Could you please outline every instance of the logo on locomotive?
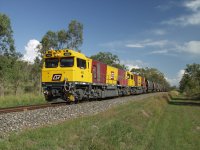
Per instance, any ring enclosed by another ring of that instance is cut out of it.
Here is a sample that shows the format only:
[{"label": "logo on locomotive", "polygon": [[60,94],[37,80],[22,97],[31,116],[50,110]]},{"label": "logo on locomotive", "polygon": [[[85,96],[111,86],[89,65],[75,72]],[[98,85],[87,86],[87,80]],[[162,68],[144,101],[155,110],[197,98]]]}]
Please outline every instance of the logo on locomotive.
[{"label": "logo on locomotive", "polygon": [[60,81],[62,75],[60,74],[54,74],[52,78],[52,81]]}]

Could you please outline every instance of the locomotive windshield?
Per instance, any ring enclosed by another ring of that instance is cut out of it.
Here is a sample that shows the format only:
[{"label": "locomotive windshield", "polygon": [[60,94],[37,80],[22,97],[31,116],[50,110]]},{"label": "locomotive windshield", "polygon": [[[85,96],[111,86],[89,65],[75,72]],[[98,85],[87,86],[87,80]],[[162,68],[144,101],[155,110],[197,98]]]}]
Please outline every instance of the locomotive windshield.
[{"label": "locomotive windshield", "polygon": [[45,60],[45,67],[48,68],[54,68],[58,67],[58,62],[60,61],[56,58],[48,58],[46,59]]},{"label": "locomotive windshield", "polygon": [[65,58],[61,58],[60,61],[60,67],[72,67],[74,64],[74,57],[67,57]]}]

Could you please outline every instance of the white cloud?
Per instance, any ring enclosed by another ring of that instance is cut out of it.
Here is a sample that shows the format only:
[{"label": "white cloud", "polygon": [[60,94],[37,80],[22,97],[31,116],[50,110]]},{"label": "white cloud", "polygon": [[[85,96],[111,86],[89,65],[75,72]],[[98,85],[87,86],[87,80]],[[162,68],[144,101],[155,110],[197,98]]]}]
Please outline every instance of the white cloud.
[{"label": "white cloud", "polygon": [[[110,49],[111,51],[120,53],[124,52],[125,54],[125,51],[120,51],[118,50],[119,48],[122,49],[126,47],[127,48],[140,49],[145,49],[145,48],[149,50],[147,53],[148,54],[160,54],[172,56],[176,56],[181,53],[184,54],[188,54],[192,56],[199,56],[200,54],[200,41],[190,41],[182,43],[178,43],[174,41],[170,41],[166,39],[162,40],[144,39],[146,40],[144,40],[133,42],[131,40],[127,41],[116,41],[110,42],[106,44],[101,44],[103,45]],[[117,47],[117,49],[114,48]]]},{"label": "white cloud", "polygon": [[186,2],[185,1],[184,6],[193,11],[198,11],[200,7],[200,0],[195,0],[191,1],[191,0]]},{"label": "white cloud", "polygon": [[164,24],[177,25],[183,26],[194,25],[200,25],[200,0],[195,0],[191,1],[192,0],[188,1],[187,1],[183,3],[183,6],[187,9],[191,11],[192,13],[188,15],[183,15],[179,17],[165,21],[161,22]]},{"label": "white cloud", "polygon": [[160,40],[158,41],[154,41],[146,43],[144,44],[147,46],[157,46],[155,47],[159,46],[157,47],[162,47],[168,44],[169,43],[168,40]]},{"label": "white cloud", "polygon": [[153,51],[149,53],[151,54],[164,54],[168,53],[168,50],[156,50],[158,51]]},{"label": "white cloud", "polygon": [[142,48],[145,47],[141,44],[127,44],[126,47],[133,48]]},{"label": "white cloud", "polygon": [[177,76],[179,81],[181,80],[185,72],[185,71],[186,70],[182,69],[178,72]]},{"label": "white cloud", "polygon": [[147,66],[148,64],[144,62],[141,60],[121,60],[120,62],[126,66],[127,66],[130,71],[132,68],[143,68]]},{"label": "white cloud", "polygon": [[161,5],[156,6],[155,8],[156,8],[162,11],[167,11],[176,6],[179,5],[180,2],[176,1],[175,1],[169,0],[171,1],[165,1],[167,2]]},{"label": "white cloud", "polygon": [[30,39],[25,47],[25,53],[23,57],[23,60],[33,63],[34,61],[34,60],[38,54],[37,53],[38,49],[37,46],[41,43],[37,40],[33,39],[31,41]]},{"label": "white cloud", "polygon": [[200,41],[191,41],[183,43],[179,43],[179,44],[175,42],[172,42],[168,41],[164,46],[164,43],[162,48],[159,48],[160,46],[159,44],[157,47],[154,48],[158,48],[158,49],[159,50],[154,50],[148,54],[156,54],[171,55],[178,54],[183,53],[188,54],[194,56],[199,56],[200,54]]},{"label": "white cloud", "polygon": [[161,29],[154,29],[156,30],[152,30],[151,33],[157,35],[165,35],[167,32],[165,30]]},{"label": "white cloud", "polygon": [[200,25],[200,12],[199,12],[189,15],[182,16],[177,18],[168,20],[169,21],[164,21],[163,24],[176,25],[186,26],[191,25]]},{"label": "white cloud", "polygon": [[181,69],[182,70],[179,70],[175,78],[169,78],[165,77],[166,79],[170,84],[170,85],[175,86],[179,87],[177,86],[179,86],[180,79],[181,81],[183,74],[184,76],[185,70]]},{"label": "white cloud", "polygon": [[142,68],[137,65],[128,65],[129,69],[130,70],[134,68],[135,69],[137,69]]},{"label": "white cloud", "polygon": [[148,46],[153,47],[163,47],[169,44],[169,41],[167,40],[160,40],[156,41],[148,39],[147,40],[136,42],[138,43],[130,43],[125,45],[126,47],[131,48],[144,48]]},{"label": "white cloud", "polygon": [[148,47],[155,48],[162,48],[166,47],[166,46],[171,44],[173,42],[171,42],[167,40],[158,40],[148,39],[144,39],[146,40],[136,41],[130,40],[114,41],[109,42],[101,44],[98,45],[105,47],[103,48],[105,48],[115,52],[119,51],[116,49],[131,48],[144,48]]},{"label": "white cloud", "polygon": [[165,79],[169,82],[171,86],[178,86],[178,83],[177,79],[173,78],[169,78],[165,77]]},{"label": "white cloud", "polygon": [[191,41],[187,43],[186,43],[182,49],[184,51],[188,53],[200,55],[200,41]]}]

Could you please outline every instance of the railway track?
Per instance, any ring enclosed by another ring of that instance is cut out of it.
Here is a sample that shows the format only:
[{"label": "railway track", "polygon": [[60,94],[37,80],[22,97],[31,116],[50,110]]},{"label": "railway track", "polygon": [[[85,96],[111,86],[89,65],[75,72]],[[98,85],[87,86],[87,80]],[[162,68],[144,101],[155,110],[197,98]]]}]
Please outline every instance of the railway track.
[{"label": "railway track", "polygon": [[36,105],[22,106],[12,107],[4,108],[0,108],[0,114],[10,113],[14,112],[18,112],[31,110],[42,109],[42,108],[55,107],[59,106],[66,105],[66,103],[51,103],[53,104],[48,103],[46,104],[40,104]]},{"label": "railway track", "polygon": [[[48,108],[52,107],[56,107],[66,105],[68,104],[64,102],[60,103],[62,102],[58,103],[52,103],[40,104],[36,105],[20,106],[14,107],[0,108],[0,114],[3,114],[15,112],[19,112],[33,110],[46,108],[50,107]],[[78,103],[82,103],[87,101],[81,101]],[[129,95],[132,96],[134,95]],[[125,96],[128,97],[130,96]],[[134,97],[136,97],[135,95]]]}]

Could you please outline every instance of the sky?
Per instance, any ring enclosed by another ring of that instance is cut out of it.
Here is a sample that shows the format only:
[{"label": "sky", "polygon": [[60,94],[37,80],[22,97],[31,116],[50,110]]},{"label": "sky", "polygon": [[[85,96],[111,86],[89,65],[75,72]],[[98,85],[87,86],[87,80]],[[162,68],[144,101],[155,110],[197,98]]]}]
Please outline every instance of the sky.
[{"label": "sky", "polygon": [[132,68],[133,67],[138,68],[145,67],[156,68],[161,71],[172,85],[178,85],[186,67],[186,64],[200,63],[200,0],[122,0],[48,0],[22,0],[14,1],[0,0],[0,13],[4,13],[10,17],[12,27],[14,32],[13,34],[15,41],[16,49],[24,55],[24,60],[33,61],[36,55],[36,45],[38,45],[45,33],[49,30],[56,31],[67,28],[71,20],[75,19],[83,24],[84,28],[83,33],[83,45],[79,48],[87,57],[98,53],[99,52],[110,52],[119,56],[122,63]]}]

